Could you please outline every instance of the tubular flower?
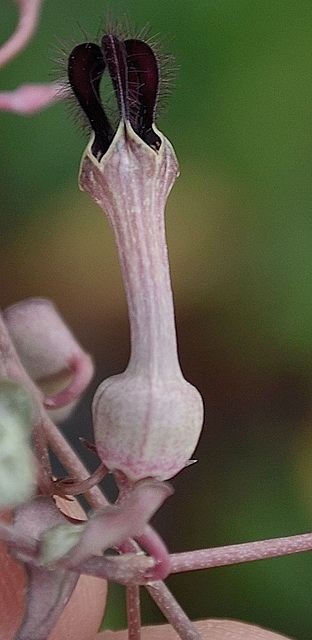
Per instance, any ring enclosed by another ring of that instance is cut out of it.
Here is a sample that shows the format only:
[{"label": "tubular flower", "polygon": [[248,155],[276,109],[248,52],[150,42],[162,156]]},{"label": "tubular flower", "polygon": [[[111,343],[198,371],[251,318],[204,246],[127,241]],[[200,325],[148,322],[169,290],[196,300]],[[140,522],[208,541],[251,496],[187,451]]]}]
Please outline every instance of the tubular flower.
[{"label": "tubular flower", "polygon": [[[76,46],[69,58],[68,70],[70,84],[92,127],[92,134],[81,163],[80,186],[106,213],[115,236],[128,303],[131,335],[131,356],[125,371],[104,381],[97,390],[93,404],[93,416],[96,446],[101,459],[110,470],[121,471],[132,481],[147,477],[153,477],[164,480],[173,476],[188,464],[198,441],[203,421],[203,406],[201,396],[195,388],[184,379],[178,359],[173,303],[165,233],[164,214],[167,197],[179,172],[175,153],[170,143],[154,124],[159,85],[159,65],[153,50],[144,42],[135,39],[121,40],[110,33],[102,37],[101,46],[89,42]],[[118,129],[114,130],[102,106],[100,95],[100,82],[106,68],[110,76],[117,100],[120,117]]]}]

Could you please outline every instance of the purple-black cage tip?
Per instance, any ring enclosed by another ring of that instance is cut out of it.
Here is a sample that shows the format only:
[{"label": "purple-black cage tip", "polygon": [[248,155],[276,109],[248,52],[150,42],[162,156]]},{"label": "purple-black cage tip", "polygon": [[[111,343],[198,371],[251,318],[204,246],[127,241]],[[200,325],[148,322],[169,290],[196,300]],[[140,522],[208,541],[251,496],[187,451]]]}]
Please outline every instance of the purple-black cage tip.
[{"label": "purple-black cage tip", "polygon": [[141,40],[131,39],[122,41],[112,34],[107,34],[102,38],[101,47],[93,43],[86,43],[76,46],[69,57],[68,68],[69,82],[76,97],[86,115],[95,134],[95,138],[92,148],[92,153],[99,159],[106,153],[114,136],[114,132],[102,106],[100,94],[100,83],[104,72],[107,67],[114,88],[121,119],[129,122],[137,135],[149,146],[156,151],[160,148],[161,140],[152,127],[154,121],[159,87],[159,69],[157,59],[150,46]]}]

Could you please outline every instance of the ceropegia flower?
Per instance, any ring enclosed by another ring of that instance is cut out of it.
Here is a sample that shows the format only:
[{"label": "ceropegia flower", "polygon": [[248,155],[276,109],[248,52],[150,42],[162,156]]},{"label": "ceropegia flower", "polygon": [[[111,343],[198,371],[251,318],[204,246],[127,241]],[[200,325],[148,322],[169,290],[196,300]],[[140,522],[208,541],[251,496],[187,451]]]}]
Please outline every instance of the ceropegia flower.
[{"label": "ceropegia flower", "polygon": [[[12,341],[22,363],[30,376],[42,390],[44,394],[44,401],[46,408],[54,410],[66,407],[71,409],[73,403],[85,390],[93,375],[93,366],[91,358],[82,349],[68,328],[52,303],[48,300],[40,298],[33,298],[16,303],[5,309],[2,315]],[[55,417],[61,417],[58,413]]]},{"label": "ceropegia flower", "polygon": [[[101,47],[90,42],[77,46],[69,57],[68,72],[71,86],[92,127],[92,135],[81,162],[80,187],[105,210],[115,235],[128,302],[131,334],[131,357],[125,372],[105,380],[97,390],[93,405],[95,439],[98,453],[105,465],[112,470],[121,470],[131,481],[151,476],[161,479],[171,478],[188,464],[195,448],[202,428],[203,408],[201,396],[195,388],[184,379],[178,360],[174,314],[165,235],[164,214],[166,200],[179,171],[175,153],[170,143],[157,128],[154,123],[159,84],[159,68],[157,58],[148,44],[138,39],[121,40],[109,33],[102,38]],[[112,127],[101,104],[100,91],[101,78],[106,69],[110,75],[119,108],[120,122],[116,132]]]}]

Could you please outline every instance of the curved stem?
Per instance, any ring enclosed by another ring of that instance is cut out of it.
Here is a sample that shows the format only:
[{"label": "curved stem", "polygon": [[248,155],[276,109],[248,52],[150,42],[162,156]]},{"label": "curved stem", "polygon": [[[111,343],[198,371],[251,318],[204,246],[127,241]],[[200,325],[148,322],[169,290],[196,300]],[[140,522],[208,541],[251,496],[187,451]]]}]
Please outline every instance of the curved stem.
[{"label": "curved stem", "polygon": [[19,22],[13,34],[5,44],[0,49],[0,68],[6,64],[25,47],[32,36],[36,28],[39,16],[40,6],[43,0],[19,0],[20,10]]}]

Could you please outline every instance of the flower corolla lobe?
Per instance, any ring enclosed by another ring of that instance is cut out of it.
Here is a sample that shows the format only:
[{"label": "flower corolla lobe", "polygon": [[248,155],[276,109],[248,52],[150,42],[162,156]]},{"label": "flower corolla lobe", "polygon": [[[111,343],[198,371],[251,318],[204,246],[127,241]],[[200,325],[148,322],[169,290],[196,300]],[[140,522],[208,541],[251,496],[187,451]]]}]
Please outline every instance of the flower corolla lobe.
[{"label": "flower corolla lobe", "polygon": [[107,67],[113,85],[121,120],[129,124],[135,133],[152,149],[158,150],[161,145],[161,141],[153,126],[158,95],[159,79],[158,59],[149,45],[141,40],[133,39],[121,40],[109,32],[101,39],[101,46],[89,42],[77,45],[69,56],[68,67],[68,74],[70,86],[94,132],[94,139],[92,143],[92,154],[99,159],[107,152],[114,136],[114,130],[103,108],[100,93],[100,84],[103,75]]}]

